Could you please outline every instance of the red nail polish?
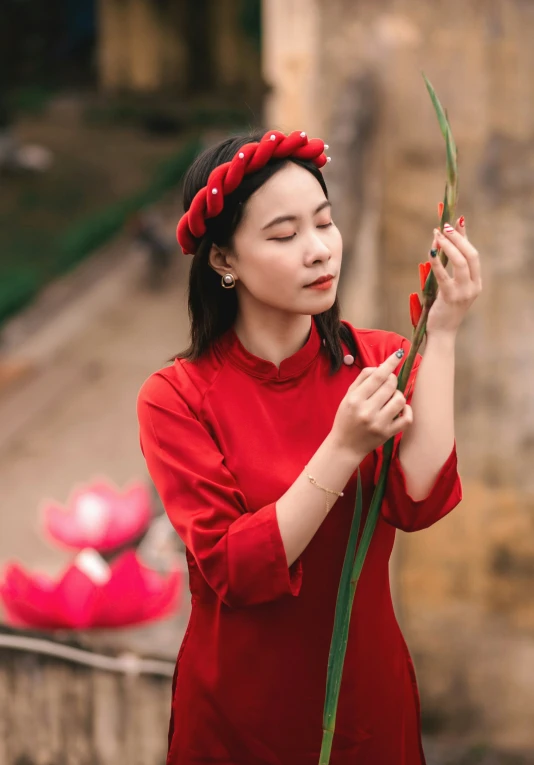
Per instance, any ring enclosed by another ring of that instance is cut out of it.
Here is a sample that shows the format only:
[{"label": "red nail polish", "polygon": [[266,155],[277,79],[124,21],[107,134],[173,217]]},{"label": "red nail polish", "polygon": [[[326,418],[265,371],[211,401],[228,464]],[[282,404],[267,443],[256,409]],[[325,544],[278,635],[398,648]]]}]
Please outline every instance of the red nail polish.
[{"label": "red nail polish", "polygon": [[450,233],[454,232],[454,228],[448,223],[445,223],[443,227],[445,232]]},{"label": "red nail polish", "polygon": [[465,227],[465,217],[462,215],[459,220],[459,224],[461,227]]}]

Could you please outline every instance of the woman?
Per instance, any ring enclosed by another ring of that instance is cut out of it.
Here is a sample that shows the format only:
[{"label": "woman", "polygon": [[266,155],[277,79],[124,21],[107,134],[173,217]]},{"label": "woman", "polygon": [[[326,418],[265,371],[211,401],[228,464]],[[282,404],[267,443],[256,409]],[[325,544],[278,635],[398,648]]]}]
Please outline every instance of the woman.
[{"label": "woman", "polygon": [[[397,436],[386,496],[355,598],[331,759],[332,765],[419,765],[425,761],[421,745],[418,696],[412,663],[392,609],[387,569],[397,527],[410,532],[432,525],[459,504],[462,494],[455,448],[453,414],[454,346],[460,322],[481,288],[478,255],[466,238],[463,218],[443,235],[436,230],[429,259],[441,289],[429,315],[425,356],[417,358],[417,378],[411,406],[396,388],[396,377],[409,342],[396,333],[356,328],[340,320],[337,295],[343,244],[335,224],[320,167],[327,161],[322,140],[275,132],[227,139],[199,156],[185,177],[184,214],[177,231],[184,252],[194,253],[188,290],[192,341],[188,350],[143,383],[138,402],[141,448],[168,515],[187,548],[193,611],[178,657],[174,681],[168,760],[169,765],[317,765],[320,750],[327,664],[337,592],[354,504],[358,467],[367,508],[380,467],[381,447],[391,436]],[[452,276],[435,256],[440,247],[452,262]]]}]

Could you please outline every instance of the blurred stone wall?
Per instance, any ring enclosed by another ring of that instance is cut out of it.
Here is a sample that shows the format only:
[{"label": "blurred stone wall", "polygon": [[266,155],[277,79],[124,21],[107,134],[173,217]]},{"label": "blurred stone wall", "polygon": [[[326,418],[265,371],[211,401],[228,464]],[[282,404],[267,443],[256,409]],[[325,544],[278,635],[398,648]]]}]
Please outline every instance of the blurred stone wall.
[{"label": "blurred stone wall", "polygon": [[195,97],[198,93],[225,94],[237,91],[245,98],[262,90],[259,52],[247,31],[242,0],[175,0],[165,3],[148,0],[98,0],[97,66],[100,89],[106,93],[133,92],[137,93],[172,92]]},{"label": "blurred stone wall", "polygon": [[104,91],[111,92],[126,90],[149,92],[166,86],[185,87],[187,72],[187,57],[186,42],[182,33],[184,18],[183,3],[179,3],[173,10],[173,23],[163,24],[163,13],[154,4],[141,0],[98,0],[98,32],[97,59],[100,85]]},{"label": "blurred stone wall", "polygon": [[[136,673],[134,664],[130,673],[106,671],[52,656],[44,656],[31,646],[39,642],[27,633],[2,626],[0,637],[28,642],[27,650],[15,650],[4,646],[0,648],[0,764],[5,765],[121,765],[161,765],[165,762],[170,711],[171,677]],[[46,648],[56,648],[59,653],[80,647],[70,639],[52,642],[47,638]]]},{"label": "blurred stone wall", "polygon": [[414,535],[399,535],[393,567],[397,612],[416,660],[427,724],[435,731],[448,731],[505,746],[534,748],[534,426],[534,257],[529,218],[534,192],[534,3],[517,0],[452,0],[429,3],[424,0],[264,0],[265,31],[283,29],[286,14],[289,32],[271,44],[266,33],[265,77],[274,90],[267,105],[267,123],[287,129],[302,129],[325,138],[333,161],[325,171],[344,238],[344,274],[342,300],[345,316],[358,326],[378,326],[410,336],[408,294],[418,289],[417,263],[426,258],[445,182],[444,144],[420,72],[424,69],[448,111],[459,149],[461,193],[459,212],[466,215],[468,233],[482,255],[484,291],[462,328],[458,343],[456,402],[457,439],[464,490],[463,505],[434,528]]}]

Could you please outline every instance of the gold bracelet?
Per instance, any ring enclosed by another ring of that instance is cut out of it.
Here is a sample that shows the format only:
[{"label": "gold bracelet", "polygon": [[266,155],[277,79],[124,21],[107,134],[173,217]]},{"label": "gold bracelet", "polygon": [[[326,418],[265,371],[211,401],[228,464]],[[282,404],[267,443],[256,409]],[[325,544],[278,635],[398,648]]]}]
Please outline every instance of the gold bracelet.
[{"label": "gold bracelet", "polygon": [[330,489],[319,484],[314,477],[307,473],[308,466],[306,464],[304,471],[306,476],[313,485],[322,490],[326,493],[326,512],[328,513],[332,505],[329,504],[329,495],[334,495],[338,497],[343,497],[345,493]]}]

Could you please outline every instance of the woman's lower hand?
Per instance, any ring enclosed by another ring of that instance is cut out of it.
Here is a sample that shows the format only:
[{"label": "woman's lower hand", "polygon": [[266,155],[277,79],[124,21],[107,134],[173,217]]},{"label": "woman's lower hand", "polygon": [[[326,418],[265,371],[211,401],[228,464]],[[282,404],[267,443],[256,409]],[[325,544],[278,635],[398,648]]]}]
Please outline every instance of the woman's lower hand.
[{"label": "woman's lower hand", "polygon": [[412,410],[403,394],[397,388],[398,380],[394,372],[401,362],[404,352],[401,348],[389,357],[378,367],[365,367],[348,389],[338,408],[331,433],[332,439],[340,448],[354,453],[360,461],[369,453],[382,445],[393,436],[404,430],[413,420]]}]

